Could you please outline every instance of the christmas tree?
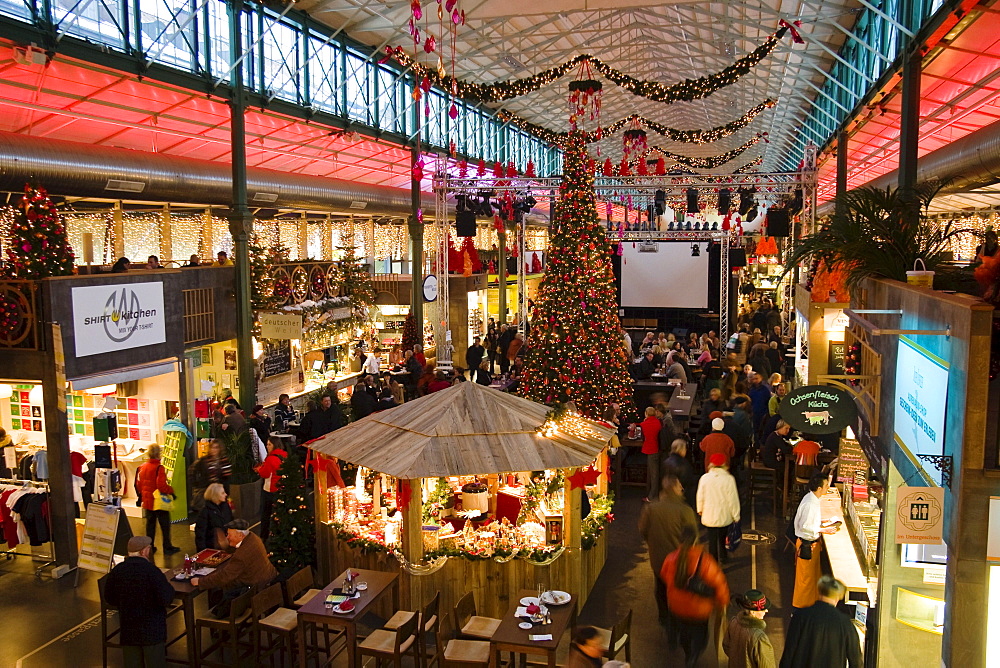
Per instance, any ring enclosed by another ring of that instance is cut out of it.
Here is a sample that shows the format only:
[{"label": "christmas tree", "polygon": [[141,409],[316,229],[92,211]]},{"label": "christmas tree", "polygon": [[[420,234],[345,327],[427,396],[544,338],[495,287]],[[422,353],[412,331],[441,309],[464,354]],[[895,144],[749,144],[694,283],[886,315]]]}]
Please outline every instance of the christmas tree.
[{"label": "christmas tree", "polygon": [[416,322],[412,313],[407,315],[404,321],[402,333],[401,343],[403,350],[412,349],[414,345],[420,343],[420,339],[417,332]]},{"label": "christmas tree", "polygon": [[276,493],[273,506],[270,528],[270,535],[267,545],[271,561],[279,572],[293,572],[305,566],[316,564],[314,525],[314,516],[308,498],[308,487],[304,480],[302,464],[296,455],[289,454],[279,468],[280,486]]},{"label": "christmas tree", "polygon": [[548,261],[531,316],[530,355],[526,362],[521,391],[527,398],[550,405],[573,401],[581,415],[600,419],[611,403],[630,405],[632,390],[621,334],[614,279],[610,260],[612,249],[597,215],[590,160],[582,134],[574,132],[570,134],[564,157],[564,174],[553,222]]},{"label": "christmas tree", "polygon": [[362,265],[353,246],[338,246],[341,253],[340,267],[341,277],[344,294],[350,298],[351,305],[356,313],[365,312],[363,317],[367,317],[367,311],[375,302],[375,290],[369,274],[366,267]]},{"label": "christmas tree", "polygon": [[39,279],[49,277],[73,274],[75,254],[68,241],[66,230],[61,221],[55,206],[49,198],[45,190],[27,186],[11,228],[7,250],[6,274],[14,278],[25,279]]}]

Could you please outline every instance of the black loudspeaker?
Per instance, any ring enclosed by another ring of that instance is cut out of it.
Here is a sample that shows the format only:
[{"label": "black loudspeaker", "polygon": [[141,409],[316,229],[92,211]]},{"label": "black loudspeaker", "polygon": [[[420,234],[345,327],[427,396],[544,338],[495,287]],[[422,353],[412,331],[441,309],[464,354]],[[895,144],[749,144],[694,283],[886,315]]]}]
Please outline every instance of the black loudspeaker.
[{"label": "black loudspeaker", "polygon": [[753,207],[754,209],[755,201],[754,197],[755,189],[753,188],[740,188],[738,192],[740,199],[739,208],[738,212],[742,218],[747,219],[747,214]]},{"label": "black loudspeaker", "polygon": [[666,195],[664,190],[656,190],[654,198],[655,211],[657,216],[661,216],[665,214],[666,199]]},{"label": "black loudspeaker", "polygon": [[767,214],[767,232],[769,236],[778,237],[789,237],[789,214],[787,209],[770,209]]},{"label": "black loudspeaker", "polygon": [[718,209],[719,215],[723,216],[727,215],[731,206],[731,190],[724,188],[719,191],[718,198]]},{"label": "black loudspeaker", "polygon": [[687,204],[687,213],[692,214],[696,214],[700,211],[698,198],[698,190],[694,188],[690,188],[686,190]]},{"label": "black loudspeaker", "polygon": [[730,250],[729,255],[730,268],[741,268],[747,265],[746,251],[742,248],[735,248]]},{"label": "black loudspeaker", "polygon": [[456,237],[475,237],[477,232],[476,225],[476,216],[474,212],[470,211],[460,211],[456,213]]}]

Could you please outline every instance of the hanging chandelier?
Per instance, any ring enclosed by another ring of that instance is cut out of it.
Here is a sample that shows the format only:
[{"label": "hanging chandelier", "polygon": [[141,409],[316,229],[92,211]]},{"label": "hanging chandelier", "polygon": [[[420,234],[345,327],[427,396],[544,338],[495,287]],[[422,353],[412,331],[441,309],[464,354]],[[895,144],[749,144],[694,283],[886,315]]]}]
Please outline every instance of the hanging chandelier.
[{"label": "hanging chandelier", "polygon": [[624,160],[631,161],[635,156],[644,154],[648,149],[647,133],[643,128],[633,127],[622,134]]},{"label": "hanging chandelier", "polygon": [[585,61],[581,65],[577,78],[568,84],[569,123],[571,130],[575,131],[588,119],[596,122],[599,132],[601,106],[603,94],[603,83],[592,76],[590,63]]}]

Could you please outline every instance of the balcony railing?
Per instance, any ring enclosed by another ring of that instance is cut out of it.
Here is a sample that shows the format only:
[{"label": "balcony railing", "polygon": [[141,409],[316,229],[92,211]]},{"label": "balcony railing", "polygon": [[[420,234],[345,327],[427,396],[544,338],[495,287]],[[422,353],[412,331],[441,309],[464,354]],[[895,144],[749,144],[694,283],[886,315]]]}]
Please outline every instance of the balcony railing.
[{"label": "balcony railing", "polygon": [[38,282],[26,280],[2,280],[0,284],[0,349],[43,350],[43,341],[40,324],[41,320]]}]

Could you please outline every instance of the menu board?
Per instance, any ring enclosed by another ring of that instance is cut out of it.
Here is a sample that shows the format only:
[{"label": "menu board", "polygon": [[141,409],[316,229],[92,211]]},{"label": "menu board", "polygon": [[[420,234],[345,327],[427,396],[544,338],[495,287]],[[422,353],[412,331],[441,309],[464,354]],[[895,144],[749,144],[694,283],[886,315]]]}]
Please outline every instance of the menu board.
[{"label": "menu board", "polygon": [[264,341],[263,360],[263,378],[266,378],[291,371],[291,350],[290,341],[286,339],[280,339],[278,340],[270,339]]},{"label": "menu board", "polygon": [[869,466],[869,462],[862,449],[859,442],[852,440],[841,440],[838,460],[837,481],[852,484],[867,484],[867,478]]},{"label": "menu board", "polygon": [[122,509],[117,506],[92,503],[87,506],[87,516],[78,559],[78,568],[105,573],[110,571],[113,553],[125,554],[128,539],[133,536],[127,519],[122,519]]}]

